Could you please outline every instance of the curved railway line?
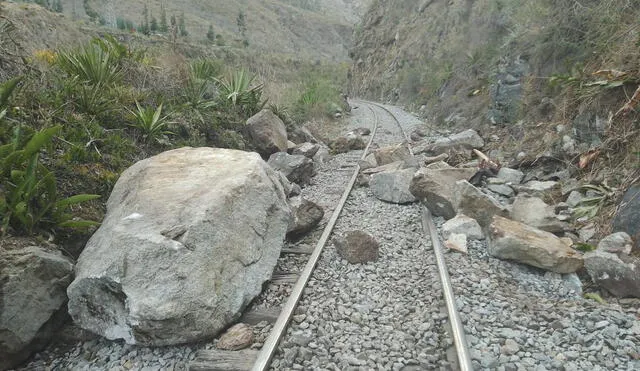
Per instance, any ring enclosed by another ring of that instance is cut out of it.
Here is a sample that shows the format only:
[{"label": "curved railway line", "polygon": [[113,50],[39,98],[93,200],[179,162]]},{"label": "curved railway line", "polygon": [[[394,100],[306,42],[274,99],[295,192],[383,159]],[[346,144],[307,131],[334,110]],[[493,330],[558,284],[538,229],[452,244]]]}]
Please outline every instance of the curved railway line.
[{"label": "curved railway line", "polygon": [[[391,111],[381,105],[369,102],[359,101],[361,109],[366,108],[373,118],[374,123],[367,146],[358,156],[349,154],[352,163],[353,173],[349,179],[335,208],[302,271],[293,277],[298,277],[269,334],[250,368],[254,371],[261,371],[271,369],[279,369],[283,367],[272,367],[271,363],[274,357],[278,357],[279,345],[287,335],[289,325],[296,314],[296,310],[306,290],[314,290],[308,284],[317,267],[323,264],[320,259],[330,238],[335,232],[336,223],[345,215],[345,208],[351,207],[348,202],[360,173],[359,160],[363,160],[371,151],[374,146],[384,146],[404,142],[412,154],[406,131]],[[439,366],[451,369],[472,370],[471,362],[460,318],[455,307],[455,301],[441,247],[438,238],[438,234],[428,209],[420,205],[416,211],[414,221],[415,225],[422,225],[425,244],[430,246],[432,251],[421,251],[426,255],[432,254],[428,259],[438,264],[429,266],[430,271],[428,275],[431,279],[439,276],[441,290],[432,291],[432,295],[444,296],[444,303],[440,302],[432,311],[447,312],[450,323],[437,329],[439,341],[434,347],[454,344],[457,360],[451,359],[451,349],[440,349],[441,354],[435,358],[443,360]],[[246,369],[255,353],[246,353],[241,355],[239,361],[244,365],[236,364],[227,359],[221,362],[214,357],[204,355],[192,363],[190,370]],[[420,349],[416,349],[404,354],[417,354]],[[379,365],[380,370],[389,365]],[[389,276],[378,278],[385,281]],[[423,334],[416,334],[417,339]]]}]

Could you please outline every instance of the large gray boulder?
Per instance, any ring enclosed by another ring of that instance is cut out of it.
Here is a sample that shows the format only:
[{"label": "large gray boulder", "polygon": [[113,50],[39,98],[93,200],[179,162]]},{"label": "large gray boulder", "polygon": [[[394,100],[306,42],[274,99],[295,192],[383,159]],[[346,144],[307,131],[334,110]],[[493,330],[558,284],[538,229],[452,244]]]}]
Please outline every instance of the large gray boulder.
[{"label": "large gray boulder", "polygon": [[302,185],[308,184],[311,178],[315,173],[313,160],[303,155],[290,155],[284,152],[279,152],[271,155],[267,163],[274,169],[279,171],[284,174],[289,181]]},{"label": "large gray boulder", "polygon": [[376,149],[373,153],[377,162],[378,166],[389,164],[398,161],[403,161],[408,160],[413,157],[406,144],[402,143],[396,145],[384,147]]},{"label": "large gray boulder", "polygon": [[558,220],[555,213],[554,207],[545,203],[542,199],[535,197],[531,197],[524,195],[519,195],[515,200],[512,206],[511,218],[515,220],[545,231],[553,233],[559,233],[569,229],[568,223]]},{"label": "large gray boulder", "polygon": [[475,173],[476,169],[466,168],[439,168],[435,169],[421,168],[415,173],[410,185],[410,192],[418,199],[424,201],[429,210],[436,216],[442,216],[448,219],[452,218],[457,214],[453,205],[453,192],[454,186],[457,181],[471,178]]},{"label": "large gray boulder", "polygon": [[476,131],[472,129],[469,129],[462,132],[443,138],[441,138],[430,144],[422,146],[418,146],[418,149],[414,151],[415,154],[424,153],[431,153],[436,154],[446,153],[452,151],[456,152],[482,148],[484,145],[484,140],[480,137]]},{"label": "large gray boulder", "polygon": [[572,248],[559,238],[552,234],[513,220],[496,215],[489,227],[488,240],[488,253],[496,258],[511,260],[558,273],[572,273],[583,267],[583,259],[581,254]]},{"label": "large gray boulder", "polygon": [[474,219],[484,228],[490,224],[494,215],[508,216],[509,210],[492,197],[486,194],[465,180],[461,180],[456,182],[453,188],[453,206],[457,213],[461,213]]},{"label": "large gray boulder", "polygon": [[248,133],[257,152],[266,158],[275,152],[287,151],[288,147],[288,141],[286,127],[282,120],[269,109],[264,109],[247,120],[246,127]]},{"label": "large gray boulder", "polygon": [[630,255],[632,244],[631,236],[624,232],[618,232],[604,238],[600,242],[596,250],[585,254],[584,259],[585,268],[591,277],[593,281],[617,297],[635,297],[640,298],[640,259],[636,256]]},{"label": "large gray boulder", "polygon": [[407,169],[388,171],[376,173],[372,175],[369,184],[371,190],[375,197],[383,201],[399,204],[411,203],[416,201],[416,197],[409,191],[409,188],[415,172],[415,168],[407,168]]},{"label": "large gray boulder", "polygon": [[32,246],[13,250],[0,250],[0,370],[12,368],[24,361],[32,352],[39,351],[47,345],[57,330],[67,318],[65,305],[67,301],[66,289],[73,279],[73,262],[56,251],[48,251],[36,246]]},{"label": "large gray boulder", "polygon": [[619,206],[613,221],[613,231],[620,231],[625,232],[635,239],[635,247],[640,250],[640,185],[634,185],[629,188],[624,195],[622,200]]},{"label": "large gray boulder", "polygon": [[199,341],[214,336],[240,316],[242,310],[261,292],[263,283],[270,279],[283,244],[291,215],[284,191],[276,174],[256,153],[214,148],[182,148],[163,153],[136,163],[121,175],[107,203],[107,213],[101,226],[88,242],[76,265],[76,278],[68,288],[69,312],[77,325],[110,339],[121,339],[130,344],[157,346]]}]

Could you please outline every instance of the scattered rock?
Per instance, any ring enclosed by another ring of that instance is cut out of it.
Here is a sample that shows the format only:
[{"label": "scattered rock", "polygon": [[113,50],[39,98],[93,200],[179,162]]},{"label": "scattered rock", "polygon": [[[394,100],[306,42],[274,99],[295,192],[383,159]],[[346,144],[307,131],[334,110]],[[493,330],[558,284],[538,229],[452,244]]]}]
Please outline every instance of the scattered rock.
[{"label": "scattered rock", "polygon": [[253,331],[252,331],[251,327],[243,323],[239,323],[234,325],[230,328],[220,337],[218,343],[215,345],[218,349],[235,351],[246,348],[252,345],[254,341]]},{"label": "scattered rock", "polygon": [[502,184],[489,184],[486,188],[493,192],[506,197],[513,197],[515,193],[513,189],[510,186]]},{"label": "scattered rock", "polygon": [[501,348],[501,353],[507,355],[513,355],[517,353],[520,349],[519,346],[515,340],[511,339],[507,339],[504,344]]},{"label": "scattered rock", "polygon": [[410,168],[409,169],[388,171],[377,173],[372,175],[369,184],[371,190],[375,197],[383,201],[401,204],[415,202],[416,198],[409,190],[410,185],[416,169]]},{"label": "scattered rock", "polygon": [[321,146],[313,157],[313,162],[315,167],[320,167],[325,164],[325,163],[331,159],[331,156],[328,149],[326,147],[322,146]]},{"label": "scattered rock", "polygon": [[425,168],[428,169],[438,170],[443,169],[454,169],[454,167],[443,161],[436,161],[438,162],[431,163],[426,165]]},{"label": "scattered rock", "polygon": [[320,148],[320,145],[308,142],[305,142],[294,147],[292,151],[293,156],[294,155],[302,155],[308,158],[313,158]]},{"label": "scattered rock", "polygon": [[378,165],[376,161],[375,157],[373,153],[369,153],[366,157],[358,162],[361,171],[364,170],[377,167]]},{"label": "scattered rock", "polygon": [[633,245],[633,242],[630,236],[625,232],[617,232],[604,237],[598,244],[597,249],[603,251],[617,254],[621,253],[627,255],[631,253]]},{"label": "scattered rock", "polygon": [[334,242],[337,252],[341,257],[354,264],[360,263],[364,263],[377,260],[379,253],[379,244],[372,236],[362,231],[350,231],[352,232],[347,232],[345,236],[335,239]]},{"label": "scattered rock", "polygon": [[367,136],[371,134],[371,130],[369,128],[359,127],[361,128],[357,128],[349,132],[350,133],[357,135],[363,136]]},{"label": "scattered rock", "polygon": [[358,135],[352,133],[349,135],[348,133],[346,136],[340,137],[328,144],[333,152],[337,154],[341,153],[345,153],[354,150],[361,150],[366,148],[366,143],[362,137]]},{"label": "scattered rock", "polygon": [[301,237],[317,226],[324,216],[324,211],[320,206],[313,202],[298,196],[289,199],[289,204],[292,211],[292,217],[287,230],[287,238],[294,239]]},{"label": "scattered rock", "polygon": [[530,197],[526,195],[517,196],[512,206],[511,218],[515,220],[536,228],[553,233],[559,233],[569,228],[568,224],[557,219],[555,212],[554,207],[545,203],[542,199],[535,197]]},{"label": "scattered rock", "polygon": [[446,153],[452,151],[456,151],[476,149],[482,148],[485,145],[483,140],[474,129],[469,129],[467,130],[450,136],[446,138],[440,138],[434,143],[429,145],[424,148],[424,152],[428,152],[436,154]]},{"label": "scattered rock", "polygon": [[317,143],[321,143],[311,132],[307,127],[301,126],[295,128],[289,135],[288,139],[296,143],[301,143],[308,142],[316,144]]},{"label": "scattered rock", "polygon": [[389,164],[398,161],[402,161],[410,159],[412,156],[408,148],[405,144],[397,144],[397,145],[385,147],[377,149],[373,152],[377,162],[378,166]]},{"label": "scattered rock", "polygon": [[449,157],[447,153],[443,153],[436,156],[427,156],[423,157],[423,162],[426,166],[427,165],[438,162],[444,162]]},{"label": "scattered rock", "polygon": [[463,179],[468,179],[476,173],[475,169],[466,168],[434,169],[421,168],[415,173],[410,185],[410,192],[417,198],[424,201],[429,210],[436,216],[442,216],[448,219],[453,218],[456,214],[453,199],[453,190],[456,182]]},{"label": "scattered rock", "polygon": [[613,231],[624,231],[635,239],[635,248],[640,249],[640,185],[634,185],[629,188],[624,195],[612,223]]},{"label": "scattered rock", "polygon": [[559,273],[572,273],[584,266],[581,254],[569,247],[559,238],[552,234],[513,220],[496,215],[489,227],[489,237],[488,250],[490,255],[502,259],[512,260],[554,272]]},{"label": "scattered rock", "polygon": [[447,239],[451,234],[464,234],[470,239],[484,239],[484,235],[480,226],[476,220],[467,216],[463,214],[458,214],[453,218],[445,222],[442,226],[442,232],[443,238]]},{"label": "scattered rock", "polygon": [[585,197],[579,192],[574,190],[570,192],[569,196],[567,197],[566,202],[569,207],[574,208],[579,205],[582,200]]},{"label": "scattered rock", "polygon": [[464,214],[474,219],[483,227],[488,226],[491,222],[493,215],[507,216],[509,211],[493,198],[471,184],[465,180],[461,180],[456,182],[453,188],[453,207],[456,212]]},{"label": "scattered rock", "polygon": [[31,246],[14,250],[0,250],[0,370],[13,368],[28,358],[31,354],[44,348],[67,319],[66,308],[66,289],[73,279],[73,262],[58,252],[48,251],[36,246]]},{"label": "scattered rock", "polygon": [[594,223],[590,223],[578,230],[578,234],[581,241],[586,242],[590,242],[595,235],[596,233],[596,229]]},{"label": "scattered rock", "polygon": [[290,155],[284,152],[278,152],[271,155],[267,163],[274,169],[283,173],[289,181],[302,185],[308,184],[311,178],[314,174],[314,164],[312,160],[302,155]]},{"label": "scattered rock", "polygon": [[449,249],[457,251],[466,254],[468,253],[467,242],[467,236],[464,234],[452,233],[445,242],[445,246]]},{"label": "scattered rock", "polygon": [[404,161],[395,161],[397,162],[390,163],[385,165],[369,168],[362,170],[363,175],[364,174],[370,174],[368,175],[384,172],[401,170],[407,168]]},{"label": "scattered rock", "polygon": [[515,185],[520,184],[524,177],[524,173],[518,170],[505,167],[503,167],[498,171],[497,178],[502,179],[507,183],[510,183]]},{"label": "scattered rock", "polygon": [[107,203],[107,212],[101,226],[91,238],[79,258],[76,267],[76,278],[68,288],[69,312],[77,325],[110,339],[123,339],[126,343],[158,346],[199,341],[212,337],[229,325],[262,290],[262,284],[270,279],[281,251],[291,215],[284,192],[276,174],[256,153],[206,147],[176,149],[140,161],[121,174]]},{"label": "scattered rock", "polygon": [[585,268],[593,281],[617,297],[633,297],[640,298],[640,258],[622,253],[616,254],[599,249],[586,253],[584,257]]},{"label": "scattered rock", "polygon": [[546,203],[553,204],[562,201],[562,197],[561,187],[560,183],[553,181],[539,181],[533,180],[521,185],[514,185],[514,189],[520,194],[527,194],[531,196],[542,198]]},{"label": "scattered rock", "polygon": [[272,154],[278,152],[286,152],[288,148],[288,139],[285,125],[279,117],[274,114],[270,109],[264,109],[247,120],[246,125],[247,131],[258,153],[266,158]]}]

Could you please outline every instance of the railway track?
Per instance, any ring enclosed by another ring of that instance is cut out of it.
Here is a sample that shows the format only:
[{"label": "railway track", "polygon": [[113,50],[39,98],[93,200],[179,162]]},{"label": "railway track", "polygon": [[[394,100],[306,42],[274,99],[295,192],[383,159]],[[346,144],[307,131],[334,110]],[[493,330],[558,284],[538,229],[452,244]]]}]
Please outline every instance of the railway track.
[{"label": "railway track", "polygon": [[[373,198],[367,188],[354,188],[360,169],[358,164],[375,146],[382,147],[409,141],[401,122],[385,107],[374,103],[359,101],[360,111],[366,110],[373,124],[365,151],[353,151],[342,155],[353,171],[313,249],[285,249],[284,254],[295,254],[298,268],[306,258],[303,270],[293,272],[277,272],[270,285],[279,285],[278,290],[289,293],[287,300],[268,310],[258,310],[242,319],[254,323],[265,321],[273,324],[260,350],[246,350],[238,352],[201,351],[190,365],[190,370],[260,370],[297,368],[350,369],[415,369],[434,368],[471,370],[471,364],[461,323],[455,307],[453,295],[436,230],[428,210],[421,205],[394,205],[375,200],[375,211],[364,206],[361,200]],[[360,265],[339,264],[334,248],[325,249],[332,236],[361,225],[353,221],[364,219],[364,226],[383,223],[386,227],[371,232],[381,243],[381,259],[374,264]],[[310,354],[294,344],[300,343],[314,347]],[[318,308],[316,296],[321,296],[320,303],[328,303],[326,309]],[[391,340],[387,343],[375,341],[376,336]],[[389,352],[390,357],[377,357],[379,352]],[[379,301],[367,301],[369,297],[384,297]],[[384,235],[383,231],[397,231],[391,235]],[[345,277],[354,282],[338,282]],[[297,357],[307,362],[296,362]]]}]

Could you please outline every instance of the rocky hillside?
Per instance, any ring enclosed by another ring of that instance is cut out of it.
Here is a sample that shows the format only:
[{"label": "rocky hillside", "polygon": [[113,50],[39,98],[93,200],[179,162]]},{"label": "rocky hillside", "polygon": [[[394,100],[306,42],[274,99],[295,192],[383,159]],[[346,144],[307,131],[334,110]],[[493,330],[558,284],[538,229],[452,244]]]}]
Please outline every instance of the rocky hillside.
[{"label": "rocky hillside", "polygon": [[640,55],[638,48],[640,37],[637,21],[640,11],[631,2],[619,0],[579,1],[572,0],[523,2],[512,0],[420,0],[376,0],[371,6],[354,36],[354,46],[350,53],[355,63],[350,74],[352,94],[412,106],[437,127],[475,127],[484,136],[493,138],[494,157],[501,161],[537,163],[540,158],[548,159],[589,183],[607,183],[623,189],[639,179],[640,146],[636,108],[640,95]]},{"label": "rocky hillside", "polygon": [[[314,58],[314,59],[343,61],[347,59],[347,49],[350,45],[353,28],[363,14],[371,0],[275,0],[259,1],[253,0],[233,1],[221,0],[199,1],[170,1],[160,0],[146,1],[136,0],[132,1],[114,0],[105,1],[87,0],[60,0],[62,13],[76,21],[88,21],[91,17],[95,23],[114,28],[126,22],[128,28],[136,28],[146,22],[151,23],[154,18],[161,27],[163,11],[169,28],[172,15],[178,24],[184,19],[185,37],[190,42],[207,42],[207,34],[211,26],[217,46],[227,46],[241,43],[246,40],[250,48],[265,52],[273,52],[296,59]],[[241,13],[244,18],[244,26],[239,26],[238,19]],[[159,36],[164,33],[156,32]]]}]

